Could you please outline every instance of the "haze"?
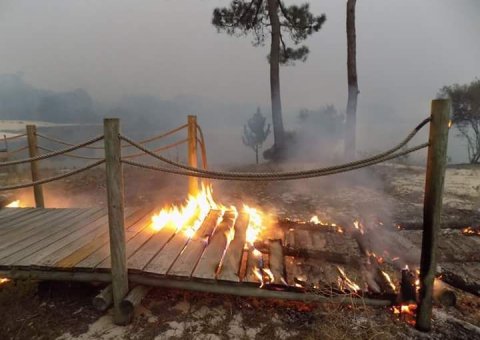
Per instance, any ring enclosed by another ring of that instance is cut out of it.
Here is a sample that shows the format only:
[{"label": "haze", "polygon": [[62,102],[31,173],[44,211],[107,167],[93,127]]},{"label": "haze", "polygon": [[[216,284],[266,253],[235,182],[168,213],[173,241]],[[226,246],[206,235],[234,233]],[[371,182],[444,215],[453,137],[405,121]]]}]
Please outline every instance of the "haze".
[{"label": "haze", "polygon": [[[227,147],[236,147],[249,157],[253,154],[240,143],[242,125],[259,105],[270,119],[268,66],[266,59],[269,46],[254,48],[250,38],[237,38],[218,33],[210,23],[213,7],[228,5],[229,1],[202,0],[126,1],[113,0],[93,1],[72,1],[50,0],[38,1],[0,0],[0,74],[23,72],[25,80],[37,87],[59,91],[83,88],[98,102],[112,103],[127,95],[151,95],[174,101],[180,98],[193,98],[197,101],[210,104],[198,108],[197,114],[203,125],[214,124],[207,112],[209,107],[222,107],[226,113],[217,115],[224,125],[239,132]],[[480,46],[478,42],[480,2],[476,0],[400,0],[358,0],[357,5],[357,42],[359,82],[358,135],[360,148],[381,150],[385,141],[394,142],[428,114],[430,101],[444,85],[470,82],[480,74]],[[345,0],[310,1],[312,13],[326,13],[327,20],[323,28],[306,41],[311,51],[307,62],[281,68],[281,88],[286,122],[292,124],[301,108],[315,109],[326,104],[333,104],[343,112],[346,104],[346,63]],[[457,142],[449,151],[453,160],[460,161],[464,158],[463,150]]]}]

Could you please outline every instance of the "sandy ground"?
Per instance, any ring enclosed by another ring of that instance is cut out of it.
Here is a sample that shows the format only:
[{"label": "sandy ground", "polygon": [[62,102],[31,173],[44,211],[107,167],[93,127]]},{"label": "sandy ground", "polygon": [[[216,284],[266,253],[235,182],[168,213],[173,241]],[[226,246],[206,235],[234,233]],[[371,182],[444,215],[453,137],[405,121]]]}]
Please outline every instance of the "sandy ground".
[{"label": "sandy ground", "polygon": [[[436,307],[434,315],[434,332],[427,335],[418,332],[392,314],[388,309],[359,306],[311,305],[200,294],[161,289],[152,290],[139,308],[131,325],[124,327],[115,326],[112,322],[112,310],[103,315],[85,306],[100,288],[83,290],[79,297],[76,289],[68,291],[69,298],[55,299],[55,291],[48,298],[40,297],[37,304],[32,306],[32,319],[20,326],[12,320],[8,325],[9,329],[0,329],[10,339],[26,339],[25,335],[37,334],[36,338],[49,339],[266,339],[480,339],[480,298],[459,292],[461,303],[456,307],[446,308]],[[424,180],[424,168],[395,164],[388,164],[366,171],[358,171],[352,174],[304,181],[272,184],[262,183],[215,184],[216,196],[233,203],[245,201],[280,217],[308,219],[314,214],[329,222],[350,221],[358,217],[379,219],[394,226],[400,217],[406,220],[421,220]],[[473,217],[480,207],[480,167],[450,167],[446,174],[445,195],[446,221],[455,227],[461,227],[459,216],[468,211]],[[150,192],[151,182],[129,184],[140,175],[127,173],[126,184],[130,202],[154,201],[160,204],[181,199],[182,195],[177,190]],[[78,189],[77,180],[71,179],[67,186],[71,196],[87,191],[97,193],[95,199],[90,196],[89,202],[95,201],[104,195],[104,187],[92,181]],[[57,328],[43,335],[36,324],[44,322],[44,317],[57,318]],[[62,316],[42,309],[50,304],[57,305],[60,311],[66,308],[64,304],[71,304],[67,320],[62,327]],[[77,315],[87,314],[74,325],[70,319],[81,308]],[[42,295],[35,287],[33,295]],[[58,187],[56,192],[60,194],[64,188]],[[29,327],[34,330],[28,334]]]}]

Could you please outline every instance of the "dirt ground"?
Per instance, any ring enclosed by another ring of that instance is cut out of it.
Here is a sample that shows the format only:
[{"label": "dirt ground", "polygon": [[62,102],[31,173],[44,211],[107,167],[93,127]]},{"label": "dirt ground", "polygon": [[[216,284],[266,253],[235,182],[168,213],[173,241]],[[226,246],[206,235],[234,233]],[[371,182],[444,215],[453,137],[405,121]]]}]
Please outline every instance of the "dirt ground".
[{"label": "dirt ground", "polygon": [[[371,307],[360,305],[309,304],[187,292],[168,289],[152,289],[139,308],[131,325],[124,327],[115,326],[112,322],[112,312],[100,313],[93,308],[91,300],[103,286],[91,284],[17,281],[0,285],[0,333],[4,339],[249,339],[480,339],[480,297],[457,290],[458,304],[454,307],[435,306],[433,318],[433,331],[427,334],[419,332],[392,313],[389,307]],[[313,214],[330,222],[351,220],[358,217],[379,220],[393,229],[400,224],[408,228],[416,228],[421,223],[424,179],[424,168],[389,164],[349,174],[311,180],[277,183],[214,183],[214,197],[225,204],[245,202],[258,207],[280,218],[285,217],[308,220]],[[480,167],[450,167],[447,171],[442,227],[456,229],[480,224]],[[183,200],[186,187],[184,179],[127,169],[125,173],[127,205],[137,205],[147,202],[162,205]],[[92,171],[46,187],[46,201],[49,206],[86,206],[105,203],[105,190],[101,171]],[[28,202],[30,194],[26,190],[21,195],[23,201]]]}]

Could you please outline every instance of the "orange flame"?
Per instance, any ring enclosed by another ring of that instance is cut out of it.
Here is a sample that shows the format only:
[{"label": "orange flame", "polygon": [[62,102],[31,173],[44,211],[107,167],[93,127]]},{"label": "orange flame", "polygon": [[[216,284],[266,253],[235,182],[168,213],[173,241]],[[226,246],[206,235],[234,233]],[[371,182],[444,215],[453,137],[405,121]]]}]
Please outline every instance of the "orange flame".
[{"label": "orange flame", "polygon": [[356,293],[361,290],[360,286],[359,286],[349,278],[348,277],[343,269],[339,266],[337,266],[338,272],[339,270],[340,276],[338,277],[338,281],[340,289],[343,290],[347,288],[355,292]]},{"label": "orange flame", "polygon": [[10,281],[10,279],[6,278],[0,278],[0,286],[2,284]]},{"label": "orange flame", "polygon": [[382,274],[385,278],[392,289],[394,293],[396,291],[396,287],[388,273],[387,273],[383,271],[381,271]]},{"label": "orange flame", "polygon": [[6,207],[11,208],[17,208],[21,207],[21,203],[20,200],[16,200],[10,203],[11,204],[6,205]]},{"label": "orange flame", "polygon": [[165,228],[173,228],[176,232],[183,231],[186,236],[190,238],[194,235],[211,209],[215,209],[222,210],[223,213],[226,209],[226,208],[215,203],[212,194],[212,190],[211,186],[206,186],[202,184],[201,189],[196,196],[190,195],[184,205],[180,207],[173,205],[170,207],[162,209],[160,212],[152,217],[152,229],[157,232]]}]

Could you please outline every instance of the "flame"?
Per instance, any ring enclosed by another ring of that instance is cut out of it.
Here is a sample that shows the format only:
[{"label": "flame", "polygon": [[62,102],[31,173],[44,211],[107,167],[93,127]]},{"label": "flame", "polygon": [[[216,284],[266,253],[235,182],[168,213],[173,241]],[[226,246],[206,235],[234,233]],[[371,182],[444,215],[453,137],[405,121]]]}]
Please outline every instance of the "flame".
[{"label": "flame", "polygon": [[361,234],[364,234],[364,228],[362,224],[357,220],[356,219],[353,223],[353,224],[355,228],[355,229],[359,230]]},{"label": "flame", "polygon": [[259,268],[258,267],[254,267],[253,270],[254,275],[255,275],[260,282],[261,284],[260,283],[260,287],[261,289],[264,285],[263,275]]},{"label": "flame", "polygon": [[152,217],[152,229],[157,232],[165,228],[169,228],[173,229],[177,232],[182,231],[190,239],[196,232],[211,209],[221,210],[223,213],[226,209],[226,208],[216,203],[213,198],[211,186],[206,186],[202,183],[201,190],[194,196],[190,194],[184,206],[178,206],[174,205],[163,209],[157,214]]},{"label": "flame", "polygon": [[344,288],[347,288],[355,292],[355,293],[361,290],[359,286],[354,282],[346,275],[344,270],[339,266],[336,267],[341,275],[338,278],[338,280],[339,286],[341,290],[344,290]]},{"label": "flame", "polygon": [[324,222],[319,219],[317,215],[315,215],[310,219],[310,223],[317,224],[323,224],[321,225],[325,224]]},{"label": "flame", "polygon": [[0,286],[2,284],[10,281],[10,279],[6,278],[0,278]]},{"label": "flame", "polygon": [[417,308],[417,304],[411,303],[409,304],[404,304],[397,306],[393,306],[392,309],[393,314],[398,316],[403,319],[409,324],[413,326],[414,324],[415,326],[415,313]]},{"label": "flame", "polygon": [[6,207],[11,208],[17,208],[21,207],[21,205],[20,200],[16,200],[10,203],[11,204],[6,205]]},{"label": "flame", "polygon": [[269,268],[263,268],[262,270],[264,274],[268,277],[269,281],[267,282],[271,283],[274,282],[274,276],[272,272]]},{"label": "flame", "polygon": [[449,120],[448,124],[448,128],[451,128],[452,124],[453,126],[453,121],[451,120]]},{"label": "flame", "polygon": [[394,292],[396,291],[396,287],[388,273],[387,273],[383,271],[381,271],[381,272]]},{"label": "flame", "polygon": [[480,235],[480,228],[474,228],[470,226],[467,227],[462,229],[462,233],[465,235]]},{"label": "flame", "polygon": [[263,228],[264,224],[264,218],[263,214],[256,209],[248,206],[249,205],[244,204],[243,208],[245,213],[249,214],[249,222],[246,233],[246,241],[251,245],[253,245],[255,241],[259,236]]}]

